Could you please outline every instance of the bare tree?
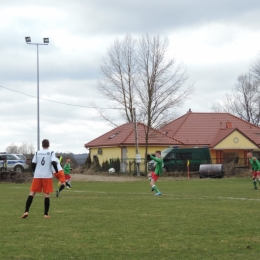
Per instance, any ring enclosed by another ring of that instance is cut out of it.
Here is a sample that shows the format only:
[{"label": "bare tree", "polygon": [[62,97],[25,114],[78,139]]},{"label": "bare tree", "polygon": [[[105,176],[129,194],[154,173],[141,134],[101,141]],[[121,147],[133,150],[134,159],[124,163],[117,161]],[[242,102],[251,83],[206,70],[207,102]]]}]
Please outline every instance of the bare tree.
[{"label": "bare tree", "polygon": [[[133,122],[134,119],[133,114],[133,108],[135,104],[135,93],[134,89],[137,82],[137,72],[136,49],[136,40],[130,35],[126,35],[122,41],[116,39],[110,49],[108,50],[106,58],[103,59],[101,66],[102,80],[100,80],[98,87],[99,91],[108,99],[114,103],[115,107],[119,108],[121,112],[121,116],[128,122]],[[111,119],[105,115],[100,109],[99,112],[103,118],[111,123]]]},{"label": "bare tree", "polygon": [[138,56],[140,82],[137,87],[138,98],[141,102],[138,103],[139,113],[143,121],[147,127],[146,130],[146,144],[145,157],[147,156],[147,152],[149,139],[149,133],[151,128],[157,128],[168,121],[173,119],[173,111],[182,105],[192,92],[193,88],[193,85],[187,83],[188,77],[182,63],[177,63],[174,58],[167,58],[167,52],[169,48],[169,43],[167,38],[162,39],[160,36],[156,36],[152,37],[148,35],[144,35],[139,41]]},{"label": "bare tree", "polygon": [[25,154],[34,154],[35,152],[35,150],[33,144],[31,144],[23,143],[23,144],[19,146],[18,151],[18,153]]},{"label": "bare tree", "polygon": [[9,153],[18,153],[18,146],[13,143],[11,144],[7,147],[6,148],[6,152]]},{"label": "bare tree", "polygon": [[[134,122],[133,108],[136,107],[138,120],[146,125],[146,147],[145,158],[147,155],[147,148],[149,140],[149,133],[151,128],[157,128],[162,125],[173,119],[176,111],[186,100],[192,92],[194,86],[187,83],[188,77],[185,69],[182,63],[178,63],[174,58],[168,58],[169,42],[167,38],[162,39],[159,35],[155,36],[144,35],[135,41],[131,35],[126,35],[122,41],[116,40],[108,52],[101,65],[102,79],[99,83],[99,89],[102,94],[114,103],[116,107],[122,109],[122,117],[128,122]],[[101,116],[111,123],[111,119],[106,118],[106,116],[102,115]]]},{"label": "bare tree", "polygon": [[257,81],[249,74],[241,74],[238,79],[236,84],[232,90],[232,94],[226,94],[226,99],[213,105],[212,109],[217,112],[227,112],[235,115],[244,120],[256,125],[259,125],[260,121],[260,104],[259,85]]},{"label": "bare tree", "polygon": [[252,63],[250,67],[250,72],[252,75],[255,81],[258,81],[256,82],[260,83],[260,51],[257,56],[253,62]]},{"label": "bare tree", "polygon": [[33,144],[30,144],[24,143],[19,146],[15,144],[12,143],[12,144],[7,147],[6,150],[7,153],[11,153],[16,154],[16,153],[27,154],[34,154],[35,150]]}]

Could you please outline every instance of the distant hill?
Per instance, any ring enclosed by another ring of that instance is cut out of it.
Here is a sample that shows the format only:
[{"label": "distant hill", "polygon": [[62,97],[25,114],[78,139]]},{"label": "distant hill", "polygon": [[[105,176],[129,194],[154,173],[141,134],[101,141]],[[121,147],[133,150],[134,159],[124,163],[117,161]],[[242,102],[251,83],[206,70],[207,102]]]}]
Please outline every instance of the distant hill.
[{"label": "distant hill", "polygon": [[88,153],[83,153],[85,154],[73,154],[75,160],[78,164],[79,166],[84,165],[86,160],[88,156]]}]

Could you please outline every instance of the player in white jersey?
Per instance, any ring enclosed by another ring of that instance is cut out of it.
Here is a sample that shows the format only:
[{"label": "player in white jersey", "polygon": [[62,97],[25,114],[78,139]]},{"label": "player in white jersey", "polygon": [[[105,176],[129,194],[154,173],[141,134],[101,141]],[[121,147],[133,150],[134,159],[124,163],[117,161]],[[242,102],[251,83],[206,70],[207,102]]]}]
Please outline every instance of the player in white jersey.
[{"label": "player in white jersey", "polygon": [[49,192],[53,192],[52,177],[52,165],[58,174],[58,171],[55,154],[53,151],[49,150],[49,140],[45,139],[42,142],[43,149],[36,152],[33,158],[32,163],[32,169],[34,173],[34,177],[31,184],[30,193],[27,199],[24,213],[21,218],[25,218],[28,217],[30,207],[32,203],[34,195],[38,192],[44,192],[44,218],[51,218],[48,214],[50,203]]},{"label": "player in white jersey", "polygon": [[57,158],[55,158],[56,164],[57,162],[58,174],[56,171],[54,167],[52,166],[53,175],[58,179],[60,184],[59,189],[56,190],[56,197],[59,197],[60,192],[65,188],[65,177],[63,169],[60,163],[60,160]]}]

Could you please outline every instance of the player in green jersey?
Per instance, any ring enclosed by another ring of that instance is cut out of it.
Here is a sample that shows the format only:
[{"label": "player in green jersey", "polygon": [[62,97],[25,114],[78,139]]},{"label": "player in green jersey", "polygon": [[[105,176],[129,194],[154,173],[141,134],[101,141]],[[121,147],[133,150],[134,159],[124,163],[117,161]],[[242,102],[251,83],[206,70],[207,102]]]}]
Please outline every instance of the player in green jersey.
[{"label": "player in green jersey", "polygon": [[150,180],[151,190],[154,191],[155,189],[156,193],[155,196],[161,195],[161,193],[155,184],[155,183],[161,175],[162,176],[163,159],[161,157],[161,151],[156,151],[155,156],[155,157],[151,155],[150,154],[150,158],[156,162],[155,170],[148,174],[148,176]]},{"label": "player in green jersey", "polygon": [[252,176],[253,181],[254,189],[257,189],[257,181],[256,181],[258,178],[259,187],[260,185],[260,164],[257,158],[253,156],[252,152],[248,152],[247,155],[248,160],[249,158],[249,162],[251,166]]}]

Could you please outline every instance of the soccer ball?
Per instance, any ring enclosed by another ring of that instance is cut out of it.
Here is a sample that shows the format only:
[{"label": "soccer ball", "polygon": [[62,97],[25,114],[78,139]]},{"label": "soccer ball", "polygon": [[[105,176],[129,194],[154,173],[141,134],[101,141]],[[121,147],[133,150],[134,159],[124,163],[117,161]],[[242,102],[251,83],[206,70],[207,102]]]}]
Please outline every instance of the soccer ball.
[{"label": "soccer ball", "polygon": [[110,173],[114,173],[115,171],[115,169],[113,168],[111,168],[107,171]]}]

